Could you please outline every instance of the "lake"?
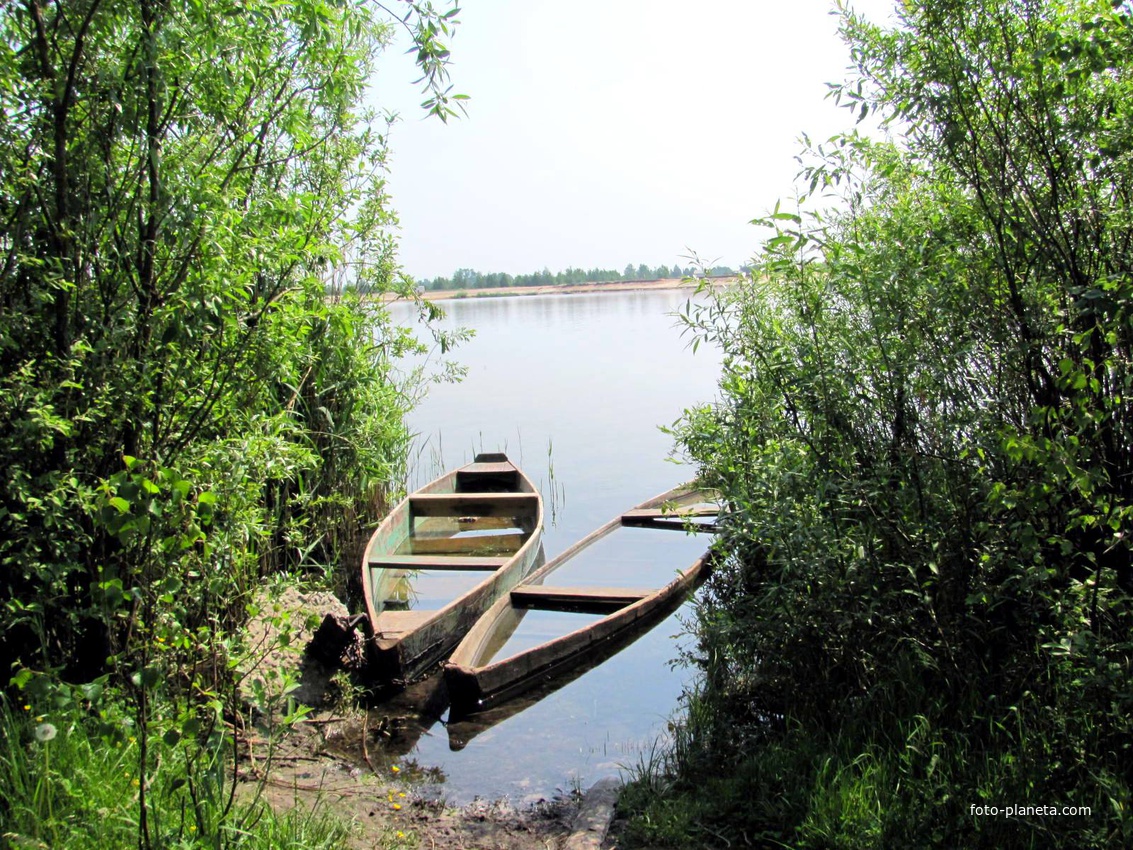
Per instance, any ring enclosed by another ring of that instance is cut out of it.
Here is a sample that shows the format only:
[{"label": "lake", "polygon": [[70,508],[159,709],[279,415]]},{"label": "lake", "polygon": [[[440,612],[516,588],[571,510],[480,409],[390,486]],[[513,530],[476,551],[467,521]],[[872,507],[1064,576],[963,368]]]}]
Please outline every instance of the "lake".
[{"label": "lake", "polygon": [[[693,470],[670,459],[673,440],[659,429],[674,422],[686,407],[713,400],[719,365],[718,353],[702,348],[693,355],[673,315],[690,296],[687,290],[458,299],[440,302],[448,314],[442,325],[473,328],[477,335],[452,355],[469,370],[461,383],[436,385],[409,418],[416,435],[409,490],[485,451],[505,451],[542,490],[547,516],[543,545],[548,560],[616,514],[690,478]],[[515,701],[487,714],[481,724],[402,724],[392,744],[408,768],[430,768],[435,792],[456,805],[479,798],[527,802],[584,786],[647,757],[675,709],[691,671],[671,666],[690,639],[680,637],[686,606],[617,655],[537,701]],[[662,583],[705,551],[707,536],[626,529],[569,566],[593,576],[592,583],[610,586],[632,573],[629,584]],[[530,616],[524,641],[555,625]],[[395,319],[411,321],[409,305],[393,304]]]}]

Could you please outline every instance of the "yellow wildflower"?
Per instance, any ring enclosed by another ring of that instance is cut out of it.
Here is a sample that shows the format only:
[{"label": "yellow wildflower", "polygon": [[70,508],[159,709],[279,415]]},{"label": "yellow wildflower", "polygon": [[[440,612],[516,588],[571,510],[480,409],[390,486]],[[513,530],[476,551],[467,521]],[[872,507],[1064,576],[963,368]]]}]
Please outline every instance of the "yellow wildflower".
[{"label": "yellow wildflower", "polygon": [[400,772],[400,767],[397,765],[392,765],[391,767],[391,771],[396,774]]},{"label": "yellow wildflower", "polygon": [[396,811],[401,809],[402,807],[400,803],[392,803],[392,808]]}]

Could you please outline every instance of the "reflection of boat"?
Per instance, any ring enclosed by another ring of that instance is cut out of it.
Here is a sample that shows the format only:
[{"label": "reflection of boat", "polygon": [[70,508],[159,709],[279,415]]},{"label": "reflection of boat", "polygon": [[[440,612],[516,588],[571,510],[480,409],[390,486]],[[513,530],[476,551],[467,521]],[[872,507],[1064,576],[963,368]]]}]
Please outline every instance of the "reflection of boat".
[{"label": "reflection of boat", "polygon": [[[620,527],[715,529],[713,525],[696,525],[695,517],[714,517],[718,511],[714,494],[685,486],[664,493],[612,519],[536,571],[500,599],[478,620],[445,664],[445,679],[451,706],[450,717],[457,718],[485,709],[608,649],[607,644],[648,622],[656,623],[658,613],[684,597],[704,575],[710,555],[706,552],[663,587],[638,590],[614,587],[546,586],[544,579],[587,548]],[[564,611],[605,615],[582,626],[497,660],[496,656],[529,610]]]},{"label": "reflection of boat", "polygon": [[402,683],[417,677],[444,655],[501,595],[505,595],[534,567],[539,556],[543,516],[542,498],[529,479],[503,454],[479,454],[472,463],[442,476],[404,499],[374,531],[363,558],[362,575],[368,625],[367,657],[369,674],[380,681]]}]

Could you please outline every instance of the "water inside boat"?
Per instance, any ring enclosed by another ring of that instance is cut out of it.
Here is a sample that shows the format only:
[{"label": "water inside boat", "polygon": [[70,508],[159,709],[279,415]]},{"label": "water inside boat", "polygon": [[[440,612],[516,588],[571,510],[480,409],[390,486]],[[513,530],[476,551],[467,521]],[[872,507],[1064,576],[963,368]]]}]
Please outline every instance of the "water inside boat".
[{"label": "water inside boat", "polygon": [[545,584],[559,586],[599,586],[629,588],[660,587],[674,578],[679,570],[685,569],[703,553],[708,543],[704,536],[641,528],[621,527],[586,548],[548,575]]},{"label": "water inside boat", "polygon": [[[395,556],[436,556],[428,566],[417,570],[410,566],[372,567],[371,586],[379,590],[383,597],[375,600],[377,610],[437,610],[471,590],[503,563],[470,566],[459,563],[461,558],[485,558],[506,559],[515,554],[532,534],[532,530],[520,526],[524,519],[515,517],[415,517],[411,532],[391,554]],[[432,569],[451,557],[454,565]]]},{"label": "water inside boat", "polygon": [[[620,527],[581,551],[545,577],[542,584],[549,587],[594,587],[637,589],[657,588],[665,585],[702,555],[707,545],[703,535],[669,533],[652,529]],[[481,665],[503,660],[523,651],[586,626],[602,618],[604,613],[512,607],[504,613],[474,664]]]},{"label": "water inside boat", "polygon": [[531,609],[517,612],[518,622],[515,628],[502,643],[494,641],[488,645],[485,655],[489,660],[501,660],[593,623],[602,618],[603,614]]},{"label": "water inside boat", "polygon": [[[483,581],[487,574],[481,571],[425,570],[418,571],[400,570],[375,570],[375,581],[389,582],[380,586],[388,587],[386,598],[382,601],[381,610],[420,610],[424,611],[440,609],[457,597],[467,592]],[[385,572],[389,572],[388,576],[381,576]]]}]

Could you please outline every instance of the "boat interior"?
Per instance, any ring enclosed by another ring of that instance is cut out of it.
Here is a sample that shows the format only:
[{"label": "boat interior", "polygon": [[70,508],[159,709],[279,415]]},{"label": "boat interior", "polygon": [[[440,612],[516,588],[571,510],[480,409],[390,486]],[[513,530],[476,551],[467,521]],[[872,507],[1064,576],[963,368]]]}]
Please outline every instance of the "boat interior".
[{"label": "boat interior", "polygon": [[435,611],[482,582],[491,573],[505,566],[537,529],[539,513],[539,494],[521,489],[526,483],[514,466],[499,456],[479,456],[476,462],[437,482],[436,488],[425,488],[409,497],[399,536],[387,551],[371,552],[368,559],[376,611]]},{"label": "boat interior", "polygon": [[719,505],[693,493],[685,500],[656,507],[635,509],[622,514],[617,521],[558,558],[559,565],[538,572],[510,591],[510,605],[505,607],[474,653],[471,665],[480,666],[509,657],[589,625],[652,594],[703,553],[704,545],[698,534],[688,534],[682,539],[654,533],[658,529],[704,532],[714,532]]}]

